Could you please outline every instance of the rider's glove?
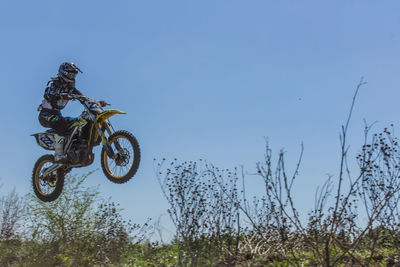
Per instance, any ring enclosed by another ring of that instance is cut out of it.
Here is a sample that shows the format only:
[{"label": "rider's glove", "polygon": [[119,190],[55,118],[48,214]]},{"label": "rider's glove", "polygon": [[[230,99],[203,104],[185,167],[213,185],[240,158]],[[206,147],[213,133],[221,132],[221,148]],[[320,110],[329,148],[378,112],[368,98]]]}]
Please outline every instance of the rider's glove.
[{"label": "rider's glove", "polygon": [[63,98],[61,99],[67,100],[71,100],[72,99],[68,94],[64,94],[60,96]]},{"label": "rider's glove", "polygon": [[105,105],[110,105],[105,101],[99,101],[100,105],[103,107],[107,106]]}]

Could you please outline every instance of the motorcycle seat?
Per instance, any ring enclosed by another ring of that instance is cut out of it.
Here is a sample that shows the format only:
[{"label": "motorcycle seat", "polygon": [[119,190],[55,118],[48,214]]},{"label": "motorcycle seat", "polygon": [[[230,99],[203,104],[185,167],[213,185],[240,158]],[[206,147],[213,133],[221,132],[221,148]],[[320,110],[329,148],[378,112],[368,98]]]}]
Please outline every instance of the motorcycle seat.
[{"label": "motorcycle seat", "polygon": [[53,129],[49,129],[44,132],[49,133],[53,134],[57,132]]}]

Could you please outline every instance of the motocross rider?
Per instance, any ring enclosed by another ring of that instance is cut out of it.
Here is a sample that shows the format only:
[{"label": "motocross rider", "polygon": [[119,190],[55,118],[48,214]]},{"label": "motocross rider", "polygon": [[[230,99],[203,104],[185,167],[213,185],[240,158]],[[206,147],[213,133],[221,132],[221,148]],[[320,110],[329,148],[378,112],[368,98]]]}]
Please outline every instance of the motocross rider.
[{"label": "motocross rider", "polygon": [[75,78],[78,72],[82,72],[73,62],[65,62],[60,65],[57,76],[52,78],[47,84],[44,95],[44,99],[38,109],[40,112],[38,117],[40,124],[44,127],[55,129],[55,161],[63,161],[67,157],[63,150],[65,141],[68,134],[68,125],[76,118],[63,117],[60,111],[66,106],[69,100],[71,100],[70,95],[83,95],[79,90],[75,88]]}]

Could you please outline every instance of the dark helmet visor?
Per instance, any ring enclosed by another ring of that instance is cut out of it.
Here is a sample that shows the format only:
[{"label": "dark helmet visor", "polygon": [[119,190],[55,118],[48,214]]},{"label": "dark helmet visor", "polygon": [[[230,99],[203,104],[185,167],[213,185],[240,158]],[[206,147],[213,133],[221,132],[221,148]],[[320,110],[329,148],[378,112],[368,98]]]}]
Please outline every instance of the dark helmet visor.
[{"label": "dark helmet visor", "polygon": [[77,77],[77,72],[67,72],[65,76],[69,79],[75,79],[76,75]]}]

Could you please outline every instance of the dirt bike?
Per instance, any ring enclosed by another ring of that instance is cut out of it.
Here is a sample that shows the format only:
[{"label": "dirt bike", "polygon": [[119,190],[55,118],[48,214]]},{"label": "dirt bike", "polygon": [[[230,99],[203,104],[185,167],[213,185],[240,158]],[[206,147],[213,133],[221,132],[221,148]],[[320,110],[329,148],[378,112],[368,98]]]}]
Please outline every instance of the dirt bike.
[{"label": "dirt bike", "polygon": [[[108,119],[115,114],[126,114],[125,112],[114,109],[103,110],[106,104],[104,101],[98,101],[85,96],[75,95],[69,95],[69,99],[77,100],[83,105],[84,110],[80,116],[72,121],[68,128],[70,133],[65,142],[64,147],[64,152],[68,157],[61,162],[56,162],[54,156],[50,154],[43,155],[36,162],[33,169],[32,178],[32,183],[34,191],[37,197],[44,202],[48,202],[56,200],[61,193],[64,185],[64,177],[72,168],[76,168],[88,166],[92,164],[94,160],[94,154],[91,148],[102,144],[102,148],[100,157],[101,163],[101,167],[105,175],[111,182],[120,184],[126,182],[132,178],[138,170],[140,161],[140,148],[137,140],[133,134],[125,130],[114,131],[114,130]],[[55,150],[55,131],[51,129],[46,131],[32,134],[35,138],[38,145],[47,150]]]}]

